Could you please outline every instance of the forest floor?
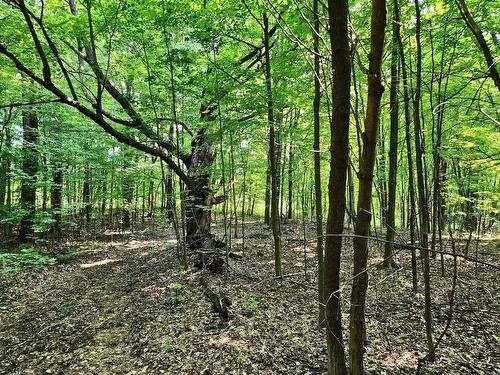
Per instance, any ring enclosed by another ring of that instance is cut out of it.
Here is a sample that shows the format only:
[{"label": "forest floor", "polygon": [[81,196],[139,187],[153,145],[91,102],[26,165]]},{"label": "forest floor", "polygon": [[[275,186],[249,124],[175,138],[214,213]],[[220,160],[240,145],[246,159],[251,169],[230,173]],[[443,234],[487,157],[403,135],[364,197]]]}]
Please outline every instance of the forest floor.
[{"label": "forest floor", "polygon": [[[230,320],[224,321],[212,310],[199,280],[207,273],[191,267],[185,272],[176,257],[175,242],[168,234],[150,229],[121,236],[112,235],[63,245],[78,248],[78,256],[67,263],[0,276],[0,374],[7,374],[261,374],[323,374],[326,370],[326,349],[324,331],[318,329],[314,245],[305,248],[309,279],[304,277],[304,245],[301,225],[284,225],[284,271],[288,276],[281,280],[273,278],[273,254],[269,229],[258,222],[246,225],[246,249],[244,259],[231,260],[229,273],[210,277],[210,283],[224,292],[232,300]],[[458,280],[452,324],[437,352],[437,361],[423,367],[421,373],[444,374],[500,374],[500,296],[499,273],[494,269],[464,261],[458,261]],[[400,269],[385,270],[374,268],[370,271],[367,312],[367,369],[369,374],[410,374],[416,372],[418,358],[425,355],[426,348],[423,321],[423,284],[419,282],[419,294],[412,293],[409,253],[397,257]],[[432,284],[434,328],[436,337],[442,331],[448,316],[448,293],[451,287],[452,257],[446,257],[446,277],[440,277],[439,256],[432,264]],[[342,279],[347,287],[342,291],[344,326],[348,327],[348,307],[352,252],[351,243],[347,240],[343,261]],[[498,265],[500,242],[492,240],[479,243],[479,258]],[[370,265],[380,262],[382,250],[378,244],[371,244]],[[241,250],[241,239],[233,240],[235,250]],[[307,227],[307,237],[313,238],[315,229]]]}]

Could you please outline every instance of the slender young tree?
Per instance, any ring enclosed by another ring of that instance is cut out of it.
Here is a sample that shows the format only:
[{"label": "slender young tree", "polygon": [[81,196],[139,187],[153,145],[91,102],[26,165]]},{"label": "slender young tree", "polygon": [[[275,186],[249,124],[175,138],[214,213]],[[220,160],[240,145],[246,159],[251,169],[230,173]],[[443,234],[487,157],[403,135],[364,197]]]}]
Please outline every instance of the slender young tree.
[{"label": "slender young tree", "polygon": [[415,0],[416,32],[416,50],[417,56],[416,65],[416,84],[413,103],[414,113],[415,146],[416,152],[417,182],[419,200],[420,234],[420,244],[422,251],[424,274],[424,295],[425,305],[424,309],[425,327],[430,362],[434,360],[434,349],[432,329],[431,299],[430,282],[430,263],[428,247],[429,219],[429,214],[425,184],[424,157],[424,152],[422,140],[421,118],[420,111],[422,76],[422,57],[421,34],[421,17],[419,1]]},{"label": "slender young tree", "polygon": [[57,237],[59,237],[61,233],[62,207],[62,199],[63,177],[62,162],[55,162],[53,168],[53,183],[51,189],[51,202],[52,218],[53,222],[52,227],[53,234]]},{"label": "slender young tree", "polygon": [[328,0],[328,8],[329,30],[331,45],[331,54],[333,73],[332,96],[332,116],[330,124],[331,135],[330,142],[330,152],[329,205],[326,230],[325,253],[325,309],[328,355],[328,374],[333,375],[347,375],[342,327],[342,321],[340,305],[340,273],[342,242],[346,203],[346,187],[348,160],[349,138],[350,90],[351,66],[348,27],[348,0]]},{"label": "slender young tree", "polygon": [[[406,65],[405,52],[399,27],[395,29],[400,58],[403,92],[404,109],[405,129],[405,139],[407,159],[408,177],[409,214],[409,219],[408,221],[410,233],[410,242],[413,247],[416,242],[416,213],[415,190],[412,149],[410,127],[411,123],[410,106],[409,82]],[[413,291],[417,292],[417,267],[415,250],[412,248],[411,253],[412,275],[412,281]],[[393,0],[394,12],[394,18],[396,23],[400,24],[400,10],[398,0]]]},{"label": "slender young tree", "polygon": [[384,266],[389,267],[396,264],[393,258],[395,231],[396,192],[397,180],[397,156],[398,148],[399,108],[398,95],[399,73],[398,64],[399,66],[398,39],[399,31],[400,27],[399,22],[396,18],[396,7],[393,5],[391,53],[391,70],[390,93],[390,136],[389,161],[388,201],[386,223],[386,241],[384,249]]},{"label": "slender young tree", "polygon": [[265,65],[265,78],[267,98],[267,115],[269,130],[269,152],[270,166],[271,188],[271,224],[274,241],[275,263],[275,270],[276,276],[282,276],[281,253],[281,237],[279,219],[279,196],[278,185],[279,181],[278,170],[278,164],[276,148],[276,138],[274,114],[274,105],[272,93],[272,83],[270,59],[270,39],[269,20],[267,15],[264,11],[263,16],[264,51]]},{"label": "slender young tree", "polygon": [[314,95],[313,106],[314,128],[314,142],[313,140],[315,198],[316,233],[317,239],[316,244],[317,250],[318,272],[318,290],[319,312],[319,319],[320,325],[324,325],[325,314],[324,301],[324,275],[323,224],[322,201],[321,176],[320,134],[320,106],[321,102],[320,61],[319,40],[320,26],[319,17],[318,0],[314,0],[313,5],[314,25],[313,34],[314,56]]},{"label": "slender young tree", "polygon": [[365,127],[363,135],[363,147],[358,175],[359,179],[358,204],[355,226],[355,238],[353,239],[354,257],[353,282],[351,298],[350,323],[350,371],[352,375],[364,375],[363,357],[364,353],[365,321],[365,305],[368,280],[367,262],[368,258],[368,237],[372,212],[372,198],[373,178],[379,122],[380,104],[384,88],[382,84],[381,72],[383,55],[386,20],[386,0],[372,0],[371,25],[371,50],[369,56],[368,81],[368,95],[366,108]]}]

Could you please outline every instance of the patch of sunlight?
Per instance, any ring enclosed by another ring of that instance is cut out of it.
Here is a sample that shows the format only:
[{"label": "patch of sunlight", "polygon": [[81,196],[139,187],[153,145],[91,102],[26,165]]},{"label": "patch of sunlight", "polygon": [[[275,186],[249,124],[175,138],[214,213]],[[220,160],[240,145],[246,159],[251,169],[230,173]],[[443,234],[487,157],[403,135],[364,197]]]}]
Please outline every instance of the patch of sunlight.
[{"label": "patch of sunlight", "polygon": [[160,296],[165,293],[166,289],[165,287],[161,287],[154,284],[152,285],[147,286],[143,288],[142,287],[142,291],[149,294],[153,296]]},{"label": "patch of sunlight", "polygon": [[[306,246],[306,256],[309,258],[314,258],[316,254],[315,251],[315,249],[310,247],[311,246]],[[303,254],[304,252],[304,246],[302,245],[298,245],[300,246],[295,246],[290,249],[293,251]]]},{"label": "patch of sunlight", "polygon": [[175,239],[161,240],[138,240],[134,239],[129,241],[125,244],[121,244],[125,249],[130,250],[149,248],[160,248],[166,245],[173,244],[177,243]]},{"label": "patch of sunlight", "polygon": [[245,341],[231,338],[230,336],[224,333],[221,334],[217,336],[210,337],[208,341],[209,345],[218,346],[216,347],[229,346],[235,348],[242,349],[247,347],[247,343]]},{"label": "patch of sunlight", "polygon": [[401,353],[392,353],[387,356],[383,361],[384,365],[391,367],[399,367],[403,366],[409,368],[417,368],[417,360],[416,356],[412,353],[408,351],[405,351]]},{"label": "patch of sunlight", "polygon": [[80,264],[80,267],[83,268],[90,268],[98,266],[104,265],[121,261],[121,259],[112,258],[108,258],[100,261],[90,263],[86,263]]}]

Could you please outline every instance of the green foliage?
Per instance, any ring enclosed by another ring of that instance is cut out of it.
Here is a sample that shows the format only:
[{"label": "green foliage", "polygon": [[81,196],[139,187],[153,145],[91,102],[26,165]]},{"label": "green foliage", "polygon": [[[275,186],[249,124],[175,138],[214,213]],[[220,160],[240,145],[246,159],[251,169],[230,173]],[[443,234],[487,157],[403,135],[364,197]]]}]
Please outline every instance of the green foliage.
[{"label": "green foliage", "polygon": [[187,293],[188,293],[186,289],[182,284],[178,283],[174,283],[172,286],[172,290],[169,295],[169,300],[173,305],[179,304],[185,301],[186,299]]},{"label": "green foliage", "polygon": [[[312,98],[313,94],[311,14],[307,7],[291,1],[269,2],[247,1],[248,9],[239,2],[227,0],[199,1],[146,0],[131,2],[111,0],[91,3],[98,62],[110,80],[127,98],[148,127],[162,139],[169,136],[175,127],[168,119],[173,117],[175,100],[176,115],[194,131],[205,127],[217,155],[215,163],[206,173],[211,175],[213,191],[220,193],[233,188],[240,205],[242,197],[242,170],[246,171],[246,192],[255,196],[253,215],[263,215],[268,146],[265,81],[262,71],[262,31],[258,22],[264,11],[269,15],[271,26],[280,25],[272,39],[271,62],[274,110],[282,148],[283,195],[286,201],[289,146],[295,155],[290,167],[295,190],[312,168]],[[433,150],[446,160],[445,205],[450,217],[464,211],[465,202],[472,199],[478,210],[496,220],[498,216],[498,108],[498,94],[491,80],[485,76],[487,67],[472,34],[466,27],[454,2],[447,0],[432,0],[422,4],[422,51],[423,61],[422,116],[428,195],[432,199]],[[0,114],[0,157],[10,162],[5,170],[0,165],[0,179],[10,178],[11,196],[8,202],[0,202],[0,224],[15,227],[25,213],[19,202],[23,159],[22,114],[24,110],[36,111],[39,119],[37,198],[36,232],[46,232],[53,223],[50,196],[55,162],[61,163],[63,170],[63,228],[82,229],[80,214],[87,203],[82,199],[82,182],[87,178],[91,183],[92,214],[95,219],[102,206],[107,216],[113,201],[114,216],[118,216],[124,205],[123,188],[125,181],[133,185],[133,209],[137,214],[151,195],[155,208],[161,205],[160,182],[169,171],[159,160],[116,141],[90,120],[61,102],[42,105],[6,108]],[[90,66],[86,63],[77,71],[80,61],[72,48],[90,39],[89,22],[84,3],[77,1],[79,15],[71,14],[67,2],[50,0],[44,3],[43,22],[69,72],[81,104],[96,95],[97,80]],[[358,184],[356,177],[361,138],[353,124],[363,124],[367,80],[371,3],[366,0],[350,3],[350,30],[355,56],[351,94],[353,107],[350,152],[355,200]],[[0,2],[1,42],[32,70],[40,74],[43,67],[21,13],[7,2]],[[320,49],[322,74],[321,133],[322,191],[326,200],[328,186],[329,137],[331,69],[327,22],[322,12]],[[43,87],[23,78],[9,59],[0,55],[0,104],[54,98]],[[481,2],[472,0],[468,3],[494,56],[498,56],[497,7],[494,1]],[[415,83],[415,11],[413,2],[401,2],[401,26],[411,93]],[[400,121],[398,179],[398,208],[404,217],[408,174],[403,128],[404,114],[400,83]],[[388,151],[389,92],[387,88],[382,100],[380,141],[375,184],[387,176],[383,164]],[[37,26],[51,68],[53,82],[70,97],[70,91],[63,74]],[[109,121],[116,131],[149,145],[155,144],[137,129]],[[201,121],[200,104],[219,103],[220,121]],[[129,119],[127,112],[104,90],[103,108],[121,118]],[[181,152],[190,152],[191,138],[185,131],[173,132]],[[386,58],[383,67],[384,85],[388,85],[391,38],[386,37]],[[435,144],[437,123],[442,112],[443,139],[439,148]],[[28,6],[38,16],[42,10],[36,1]],[[388,4],[388,36],[391,28],[392,4]],[[253,50],[259,58],[240,63]],[[381,208],[375,205],[373,218],[378,219]],[[174,175],[174,187],[178,193],[179,181]],[[374,189],[374,193],[380,199],[381,189]],[[248,115],[252,117],[244,122],[237,120]],[[295,213],[303,212],[298,201]],[[223,204],[211,208],[221,212]],[[180,208],[180,196],[177,192],[176,203]],[[291,121],[293,112],[297,114],[296,122]]]},{"label": "green foliage", "polygon": [[164,340],[162,347],[162,351],[167,354],[173,352],[174,348],[172,342],[173,341],[169,338],[168,338]]},{"label": "green foliage", "polygon": [[12,253],[0,253],[0,274],[19,271],[25,268],[39,268],[48,265],[52,265],[56,263],[56,259],[55,258],[40,254],[35,248],[31,247],[22,247],[18,252]]},{"label": "green foliage", "polygon": [[39,268],[50,265],[59,264],[64,264],[69,263],[77,257],[79,252],[74,248],[70,248],[68,252],[64,254],[58,254],[54,256],[43,255],[35,248],[31,246],[26,246],[18,249],[14,252],[0,252],[0,274],[20,271],[25,268]]},{"label": "green foliage", "polygon": [[252,299],[244,301],[242,305],[246,314],[250,315],[255,313],[258,309],[259,307],[259,303],[257,300]]}]

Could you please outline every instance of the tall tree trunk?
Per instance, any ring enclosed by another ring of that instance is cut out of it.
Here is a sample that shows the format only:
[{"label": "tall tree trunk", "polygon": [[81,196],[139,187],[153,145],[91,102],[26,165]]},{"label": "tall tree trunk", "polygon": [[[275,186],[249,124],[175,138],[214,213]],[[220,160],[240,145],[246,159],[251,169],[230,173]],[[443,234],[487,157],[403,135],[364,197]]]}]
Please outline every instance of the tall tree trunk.
[{"label": "tall tree trunk", "polygon": [[52,225],[52,231],[55,236],[59,237],[61,233],[62,199],[63,176],[62,163],[58,162],[55,162],[53,172],[53,183],[51,189],[51,207],[53,224]]},{"label": "tall tree trunk", "polygon": [[38,155],[37,151],[38,131],[38,118],[36,113],[31,111],[23,111],[22,118],[23,137],[22,154],[22,168],[23,176],[21,180],[21,189],[20,202],[23,213],[20,224],[18,239],[20,244],[33,241],[34,231],[33,227],[36,207],[36,175],[38,168]]},{"label": "tall tree trunk", "polygon": [[385,225],[387,222],[388,198],[387,179],[385,149],[385,137],[383,123],[381,123],[379,133],[378,139],[379,151],[379,158],[376,158],[376,166],[375,164],[377,178],[378,182],[378,197],[379,201],[380,217],[381,225]]},{"label": "tall tree trunk", "polygon": [[430,263],[428,247],[429,215],[426,190],[425,188],[423,152],[424,152],[421,139],[422,131],[420,123],[420,104],[421,86],[422,80],[421,76],[422,66],[422,55],[420,35],[421,31],[420,10],[419,0],[415,0],[416,22],[416,38],[417,56],[416,79],[416,84],[413,103],[414,109],[414,118],[415,140],[416,155],[417,177],[419,201],[421,238],[420,246],[423,248],[422,252],[424,267],[424,291],[425,309],[424,314],[426,335],[430,361],[434,361],[434,348],[432,332],[431,298],[430,283]]},{"label": "tall tree trunk", "polygon": [[266,173],[265,203],[264,214],[264,223],[268,225],[271,223],[270,215],[271,195],[271,185],[270,168],[270,164],[269,155],[268,157]]},{"label": "tall tree trunk", "polygon": [[293,169],[294,157],[293,144],[291,138],[290,140],[289,150],[288,165],[288,186],[287,209],[287,220],[291,220],[293,216]]},{"label": "tall tree trunk", "polygon": [[314,98],[313,103],[314,135],[313,145],[314,155],[314,172],[315,194],[316,238],[318,269],[318,294],[319,314],[318,318],[320,325],[325,326],[325,309],[324,274],[323,225],[322,203],[321,174],[320,134],[320,129],[321,125],[320,120],[321,91],[320,72],[319,37],[320,29],[318,4],[320,0],[314,0],[313,4],[314,24],[313,34],[314,52]]},{"label": "tall tree trunk", "polygon": [[366,270],[368,257],[367,237],[369,233],[372,207],[372,198],[373,176],[376,154],[377,137],[380,120],[379,116],[381,99],[384,89],[381,80],[381,70],[383,54],[386,19],[386,0],[372,0],[371,29],[371,51],[369,55],[368,88],[368,94],[365,124],[365,130],[363,134],[363,147],[358,175],[359,179],[358,206],[355,227],[355,236],[353,240],[354,256],[353,282],[351,298],[350,325],[350,370],[352,375],[364,375],[363,354],[364,356],[365,310],[366,292],[368,284],[368,271]]},{"label": "tall tree trunk", "polygon": [[328,374],[333,375],[347,375],[342,327],[342,322],[340,304],[340,272],[342,241],[346,202],[346,178],[348,163],[350,99],[350,87],[351,69],[348,26],[348,0],[328,0],[329,27],[333,68],[332,103],[333,113],[330,125],[331,134],[330,149],[329,204],[326,232],[327,236],[325,243],[325,309],[327,333],[328,359]]},{"label": "tall tree trunk", "polygon": [[91,190],[91,184],[90,167],[87,161],[84,168],[84,173],[83,190],[82,194],[83,204],[82,216],[84,216],[86,224],[89,225],[91,220],[92,213]]},{"label": "tall tree trunk", "polygon": [[[409,218],[408,222],[410,231],[410,241],[411,245],[415,245],[416,239],[416,212],[415,189],[412,150],[410,128],[411,121],[410,117],[410,104],[409,83],[406,66],[405,54],[399,27],[396,30],[401,66],[403,90],[405,125],[405,140],[407,155],[408,181],[409,209]],[[415,250],[412,248],[411,252],[412,278],[413,291],[417,292],[417,286],[416,257]],[[398,1],[400,0],[393,0],[395,22],[400,23],[400,11]]]},{"label": "tall tree trunk", "polygon": [[237,213],[236,190],[236,179],[235,172],[236,166],[234,157],[233,136],[233,130],[230,130],[230,151],[231,173],[231,180],[232,202],[232,207],[234,219],[234,238],[238,238],[238,221]]},{"label": "tall tree trunk", "polygon": [[390,137],[389,160],[388,202],[388,206],[386,221],[386,240],[384,252],[384,266],[388,267],[395,264],[393,257],[395,233],[396,186],[397,170],[398,135],[399,121],[399,108],[398,95],[399,73],[398,66],[399,62],[398,45],[398,38],[400,25],[396,15],[396,7],[393,6],[392,38],[391,73],[390,96]]},{"label": "tall tree trunk", "polygon": [[4,144],[0,144],[0,159],[1,157],[0,166],[0,210],[3,210],[7,205],[7,190],[8,181],[10,173],[11,162],[10,153],[8,152],[11,147],[11,132],[8,124],[5,124],[7,120],[7,114],[4,120],[5,127],[4,128],[5,133],[2,140]]},{"label": "tall tree trunk", "polygon": [[134,188],[134,184],[131,178],[129,168],[131,164],[130,159],[131,155],[124,151],[124,158],[122,171],[123,175],[122,188],[122,197],[123,201],[122,216],[122,228],[126,229],[130,228],[131,224],[131,208]]},{"label": "tall tree trunk", "polygon": [[207,248],[213,248],[217,245],[211,233],[211,207],[213,203],[213,197],[210,185],[210,169],[215,159],[215,154],[212,146],[206,134],[206,129],[202,127],[192,139],[191,146],[191,161],[188,167],[188,175],[191,182],[191,186],[184,189],[183,193],[185,204],[186,226],[186,246],[191,249]]},{"label": "tall tree trunk", "polygon": [[282,276],[281,253],[281,237],[279,221],[279,210],[278,203],[279,199],[278,182],[278,164],[276,148],[276,139],[274,113],[274,106],[272,94],[272,83],[270,59],[269,26],[269,20],[267,15],[264,11],[263,18],[263,22],[265,66],[265,77],[267,97],[267,110],[269,130],[269,151],[270,167],[271,189],[271,224],[274,241],[275,263],[275,272],[276,276]]},{"label": "tall tree trunk", "polygon": [[106,205],[108,192],[107,194],[107,172],[104,168],[102,171],[103,180],[102,183],[102,198],[100,210],[101,220],[101,224],[103,227],[105,223]]},{"label": "tall tree trunk", "polygon": [[[7,120],[7,113],[4,119],[4,125],[5,134],[4,141],[0,155],[0,205],[0,213],[5,217],[9,217],[11,212],[11,179],[10,175],[11,165],[11,156],[8,151],[12,146],[12,141],[11,130],[8,124],[6,124]],[[0,227],[3,227],[3,232],[6,237],[11,235],[12,226],[8,221],[4,224],[0,223]]]}]

